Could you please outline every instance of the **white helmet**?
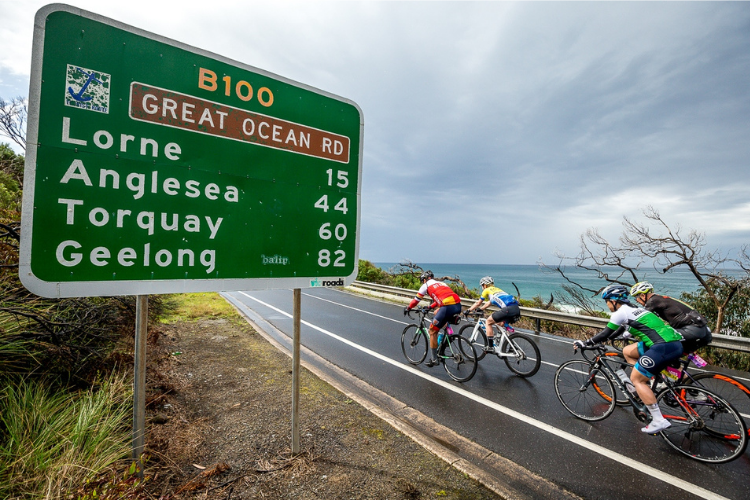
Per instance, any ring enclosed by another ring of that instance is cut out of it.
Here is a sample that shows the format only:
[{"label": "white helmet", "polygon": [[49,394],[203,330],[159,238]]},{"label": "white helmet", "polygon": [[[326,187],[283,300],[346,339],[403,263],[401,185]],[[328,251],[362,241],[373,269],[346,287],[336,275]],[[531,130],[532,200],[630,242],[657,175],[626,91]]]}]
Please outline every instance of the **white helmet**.
[{"label": "white helmet", "polygon": [[632,286],[630,290],[630,295],[635,296],[648,293],[653,293],[654,289],[653,285],[649,283],[644,281],[645,282],[639,282]]},{"label": "white helmet", "polygon": [[479,284],[480,282],[480,286],[483,285],[492,285],[495,283],[494,282],[493,278],[489,276],[484,276],[486,277],[481,278]]}]

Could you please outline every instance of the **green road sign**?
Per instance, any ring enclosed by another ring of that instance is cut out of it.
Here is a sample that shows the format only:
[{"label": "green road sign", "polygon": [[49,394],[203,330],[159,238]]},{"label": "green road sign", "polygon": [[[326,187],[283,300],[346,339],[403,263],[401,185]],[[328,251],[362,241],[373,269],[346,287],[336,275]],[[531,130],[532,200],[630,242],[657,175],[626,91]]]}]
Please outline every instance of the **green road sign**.
[{"label": "green road sign", "polygon": [[68,6],[56,4],[41,8],[35,20],[24,191],[20,272],[25,287],[41,296],[58,297],[347,285],[357,276],[363,119],[360,108],[353,102],[234,61]]}]

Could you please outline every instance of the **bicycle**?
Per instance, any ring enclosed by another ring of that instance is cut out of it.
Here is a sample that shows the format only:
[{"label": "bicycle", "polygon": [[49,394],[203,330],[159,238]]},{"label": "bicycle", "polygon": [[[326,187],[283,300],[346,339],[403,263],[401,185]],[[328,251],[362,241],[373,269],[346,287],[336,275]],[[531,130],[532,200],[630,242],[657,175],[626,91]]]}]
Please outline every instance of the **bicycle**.
[{"label": "bicycle", "polygon": [[[740,457],[748,445],[747,428],[741,416],[726,400],[705,388],[692,385],[674,384],[670,379],[656,375],[666,386],[656,396],[661,412],[672,425],[659,433],[673,449],[695,460],[710,463],[725,463]],[[612,368],[612,357],[606,355],[608,349],[601,344],[580,349],[584,360],[571,360],[562,364],[555,373],[554,386],[557,397],[566,410],[578,418],[591,422],[603,420],[612,414],[616,405],[615,387],[619,388],[632,405],[635,417],[644,424],[651,421],[650,413],[639,398],[628,390]],[[584,353],[591,350],[597,351],[593,359]]]},{"label": "bicycle", "polygon": [[[684,385],[694,385],[702,387],[717,394],[733,406],[747,422],[750,422],[750,388],[732,376],[713,371],[704,371],[694,374],[688,370],[691,362],[696,359],[694,353],[689,353],[670,365],[672,369],[672,382]],[[617,351],[606,351],[605,356],[612,358],[611,360],[625,367],[631,366],[625,361],[620,349],[615,348]],[[616,387],[616,403],[621,406],[628,405],[630,400]],[[651,384],[651,388],[655,393],[662,389],[658,380],[654,379]],[[661,375],[671,376],[664,372],[670,372],[669,368],[664,370]]]},{"label": "bicycle", "polygon": [[[477,366],[477,355],[473,347],[466,338],[454,332],[449,321],[439,332],[446,332],[439,336],[438,353],[438,359],[450,377],[457,382],[464,382],[470,380],[476,372]],[[417,324],[406,325],[402,333],[401,340],[402,352],[411,365],[420,365],[427,356],[429,344],[429,323],[426,318],[430,308],[424,307],[408,311],[409,318],[413,320],[411,313],[416,311],[419,315]]]},{"label": "bicycle", "polygon": [[[495,345],[494,354],[503,359],[509,369],[517,375],[523,377],[530,377],[537,373],[541,365],[541,356],[539,348],[531,338],[524,334],[516,332],[509,334],[504,326],[496,324],[499,335],[495,335]],[[478,360],[483,359],[489,346],[486,333],[486,319],[480,310],[472,313],[464,312],[466,316],[476,316],[476,321],[462,327],[459,333],[468,339],[477,352]],[[472,332],[468,335],[463,334],[470,328]]]},{"label": "bicycle", "polygon": [[[688,369],[691,363],[695,358],[690,354],[682,358],[672,367],[679,373],[671,372],[677,376],[672,382],[687,385],[693,385],[702,387],[710,391],[715,393],[724,399],[735,408],[746,421],[750,421],[750,388],[732,376],[713,371],[703,371],[699,373],[691,373]],[[656,388],[657,383],[653,383],[653,388]]]}]

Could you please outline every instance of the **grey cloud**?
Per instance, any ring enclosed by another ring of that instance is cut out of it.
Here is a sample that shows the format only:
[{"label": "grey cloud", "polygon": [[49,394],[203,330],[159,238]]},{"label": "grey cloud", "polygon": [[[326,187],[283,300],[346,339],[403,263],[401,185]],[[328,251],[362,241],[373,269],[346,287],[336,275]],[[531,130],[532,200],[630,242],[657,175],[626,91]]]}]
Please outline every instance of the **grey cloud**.
[{"label": "grey cloud", "polygon": [[[388,262],[406,257],[427,262],[487,262],[487,247],[503,248],[503,263],[535,263],[539,255],[551,255],[556,247],[575,251],[579,235],[594,224],[617,235],[623,215],[634,215],[649,202],[686,227],[703,224],[713,246],[735,246],[748,239],[748,232],[723,221],[741,215],[750,185],[750,93],[750,4],[745,2],[327,2],[238,3],[217,1],[214,9],[182,8],[166,23],[169,2],[156,3],[150,15],[132,6],[80,1],[82,7],[356,101],[364,111],[365,124],[360,257]],[[0,81],[8,81],[9,70],[0,61]],[[462,234],[443,243],[441,234]]]}]

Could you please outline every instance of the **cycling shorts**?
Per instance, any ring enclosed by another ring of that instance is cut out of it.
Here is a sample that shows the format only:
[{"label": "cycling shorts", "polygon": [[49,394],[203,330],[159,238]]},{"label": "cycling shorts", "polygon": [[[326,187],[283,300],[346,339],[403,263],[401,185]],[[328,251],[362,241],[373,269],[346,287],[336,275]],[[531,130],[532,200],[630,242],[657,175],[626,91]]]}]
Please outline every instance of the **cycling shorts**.
[{"label": "cycling shorts", "polygon": [[691,324],[676,330],[683,336],[683,351],[689,353],[694,351],[711,343],[712,339],[712,334],[710,330],[707,326],[701,326],[697,324]]},{"label": "cycling shorts", "polygon": [[643,342],[638,342],[639,359],[634,368],[645,376],[651,378],[664,369],[673,361],[681,357],[683,351],[682,342],[678,341],[653,344],[650,348],[646,349]]},{"label": "cycling shorts", "polygon": [[501,323],[504,321],[508,321],[515,317],[520,316],[520,309],[519,305],[510,305],[500,309],[492,314],[492,318],[495,323]]},{"label": "cycling shorts", "polygon": [[447,323],[449,319],[456,315],[461,313],[461,307],[460,303],[456,304],[445,305],[441,306],[438,311],[435,315],[433,319],[432,325],[439,329],[443,327]]}]

